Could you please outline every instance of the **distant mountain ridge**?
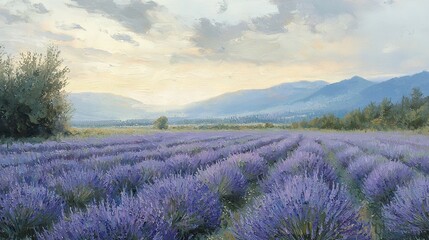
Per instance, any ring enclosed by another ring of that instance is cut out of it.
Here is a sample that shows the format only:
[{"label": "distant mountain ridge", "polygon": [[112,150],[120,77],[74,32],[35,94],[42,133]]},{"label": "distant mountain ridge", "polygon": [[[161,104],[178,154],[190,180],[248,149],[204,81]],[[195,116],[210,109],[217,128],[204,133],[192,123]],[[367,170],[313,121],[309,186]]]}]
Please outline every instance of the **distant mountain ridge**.
[{"label": "distant mountain ridge", "polygon": [[133,99],[109,93],[81,92],[83,93],[73,93],[69,94],[69,99],[72,104],[72,121],[91,121],[114,120],[120,120],[145,118],[149,115],[149,111],[145,109],[153,108]]},{"label": "distant mountain ridge", "polygon": [[227,93],[204,101],[194,103],[187,106],[182,110],[189,116],[194,116],[203,117],[212,116],[223,117],[233,115],[240,115],[262,111],[265,109],[286,104],[290,104],[304,97],[309,96],[329,83],[322,81],[316,81],[312,82],[308,81],[301,81],[299,82],[281,84],[267,89],[249,90],[243,90],[231,93]]},{"label": "distant mountain ridge", "polygon": [[413,75],[398,77],[382,82],[372,82],[357,76],[338,82],[330,84],[324,81],[302,81],[282,84],[265,89],[244,90],[223,94],[219,96],[187,105],[174,111],[164,112],[158,111],[156,107],[147,105],[133,99],[106,93],[70,93],[70,99],[75,109],[73,121],[121,120],[130,119],[144,119],[153,118],[162,114],[169,116],[178,116],[191,119],[202,118],[218,118],[236,116],[245,116],[265,114],[272,114],[278,116],[295,114],[300,116],[308,114],[313,116],[314,113],[345,112],[364,106],[371,102],[381,102],[384,97],[391,98],[393,102],[401,101],[402,96],[410,94],[412,88],[419,87],[425,95],[429,95],[429,72],[424,71]]}]

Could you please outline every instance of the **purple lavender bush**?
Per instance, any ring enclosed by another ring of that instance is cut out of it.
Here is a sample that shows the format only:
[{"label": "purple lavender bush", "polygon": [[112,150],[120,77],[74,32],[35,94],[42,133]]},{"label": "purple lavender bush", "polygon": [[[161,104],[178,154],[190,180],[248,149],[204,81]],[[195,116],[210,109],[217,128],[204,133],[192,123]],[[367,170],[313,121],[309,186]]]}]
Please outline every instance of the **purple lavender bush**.
[{"label": "purple lavender bush", "polygon": [[218,195],[210,190],[207,185],[199,181],[194,177],[189,176],[184,178],[174,177],[164,179],[152,185],[148,186],[137,195],[137,201],[134,205],[135,211],[141,216],[139,217],[154,226],[155,232],[154,238],[161,239],[190,239],[199,235],[208,233],[218,228],[220,224],[220,220],[222,212],[222,207]]},{"label": "purple lavender bush", "polygon": [[399,162],[388,162],[379,165],[369,174],[364,183],[363,190],[366,197],[373,203],[381,203],[381,204],[389,202],[394,193],[398,187],[403,186],[413,179],[415,174],[412,169],[411,169],[404,164]]},{"label": "purple lavender bush", "polygon": [[403,186],[398,189],[389,205],[383,207],[383,219],[388,230],[396,235],[398,235],[415,239],[429,239],[429,178],[425,178],[418,178],[414,180],[407,186]]},{"label": "purple lavender bush", "polygon": [[306,140],[301,141],[296,151],[302,152],[306,152],[313,153],[322,157],[323,159],[326,155],[325,152],[320,144],[316,143],[316,142],[309,139],[304,139]]},{"label": "purple lavender bush", "polygon": [[347,172],[353,181],[359,186],[363,185],[364,181],[367,177],[379,164],[384,163],[388,161],[387,159],[381,156],[373,155],[363,155],[359,157],[355,160],[355,161],[351,163],[347,169]]},{"label": "purple lavender bush", "polygon": [[176,174],[183,175],[181,176],[186,175],[193,174],[197,172],[199,166],[199,162],[194,160],[190,155],[186,154],[176,154],[178,155],[174,155],[166,160],[165,163],[173,169],[174,173]]},{"label": "purple lavender bush", "polygon": [[413,167],[422,172],[426,174],[429,174],[429,156],[427,155],[418,155],[416,156],[410,157],[410,158],[406,163],[408,166]]},{"label": "purple lavender bush", "polygon": [[359,148],[354,146],[350,146],[341,151],[337,152],[335,155],[342,167],[347,168],[350,164],[351,163],[362,154],[362,152]]},{"label": "purple lavender bush", "polygon": [[147,160],[139,163],[133,166],[134,167],[140,170],[141,174],[143,175],[146,182],[149,183],[153,183],[155,180],[163,178],[168,176],[173,173],[173,169],[168,165],[166,163],[159,161],[151,160]]},{"label": "purple lavender bush", "polygon": [[250,152],[249,153],[245,153],[232,155],[226,161],[237,165],[240,169],[243,174],[248,181],[253,181],[259,179],[268,172],[268,166],[262,157],[256,153]]},{"label": "purple lavender bush", "polygon": [[309,177],[299,176],[295,176],[283,185],[278,185],[278,190],[268,195],[264,196],[257,201],[235,222],[232,231],[237,240],[258,239],[315,239],[319,240],[330,239],[368,239],[364,226],[358,219],[359,217],[358,210],[354,208],[345,190],[337,185],[330,187],[316,176]]},{"label": "purple lavender bush", "polygon": [[39,234],[39,239],[53,240],[60,239],[92,239],[96,240],[113,239],[133,240],[136,239],[151,239],[154,234],[154,227],[151,226],[137,215],[133,208],[129,208],[127,204],[122,204],[118,206],[112,206],[103,202],[102,204],[89,206],[85,212],[72,213],[70,216],[56,224],[51,229]]},{"label": "purple lavender bush", "polygon": [[104,180],[100,177],[99,173],[93,170],[76,170],[65,173],[61,176],[57,178],[51,183],[56,192],[65,199],[66,202],[69,207],[73,207],[84,208],[86,204],[87,204],[93,201],[99,201],[105,197],[107,188]]},{"label": "purple lavender bush", "polygon": [[309,175],[311,176],[315,174],[329,184],[337,182],[337,176],[333,168],[329,164],[324,161],[322,157],[313,153],[297,151],[290,157],[276,165],[274,169],[270,172],[269,176],[262,184],[264,191],[267,192],[275,191],[276,189],[272,187],[278,184],[284,184],[289,181],[293,177],[299,175]]},{"label": "purple lavender bush", "polygon": [[236,164],[232,164],[227,162],[220,162],[198,173],[197,178],[203,182],[214,192],[218,194],[221,198],[223,200],[234,202],[241,200],[244,196],[246,192],[247,188],[247,182],[245,176],[241,172],[240,168]]},{"label": "purple lavender bush", "polygon": [[135,166],[125,165],[120,165],[107,172],[104,178],[106,183],[109,189],[109,194],[113,197],[120,196],[121,191],[125,191],[127,193],[135,194],[138,188],[139,188],[144,184],[150,180],[143,174],[143,171]]},{"label": "purple lavender bush", "polygon": [[37,231],[41,230],[48,227],[62,216],[63,200],[55,194],[42,187],[35,187],[27,185],[17,186],[9,193],[0,197],[0,239],[21,239],[34,237]]},{"label": "purple lavender bush", "polygon": [[297,144],[301,137],[297,137],[299,138],[291,138],[283,140],[279,142],[270,144],[262,147],[256,150],[255,152],[259,154],[262,158],[270,164],[272,164],[276,162],[280,159],[284,157],[286,157],[288,151],[291,151]]}]

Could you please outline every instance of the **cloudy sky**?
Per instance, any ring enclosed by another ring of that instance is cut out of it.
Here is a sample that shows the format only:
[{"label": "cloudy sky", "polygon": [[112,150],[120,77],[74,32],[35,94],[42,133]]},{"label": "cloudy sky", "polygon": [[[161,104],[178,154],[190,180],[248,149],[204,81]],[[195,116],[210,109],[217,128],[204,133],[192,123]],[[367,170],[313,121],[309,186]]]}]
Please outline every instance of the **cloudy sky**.
[{"label": "cloudy sky", "polygon": [[59,46],[66,64],[71,69],[68,88],[72,92],[96,91],[114,93],[138,99],[144,103],[169,106],[181,105],[239,89],[266,88],[280,83],[301,80],[323,80],[334,82],[357,75],[371,79],[386,79],[391,76],[413,73],[429,69],[429,23],[427,15],[429,1],[425,0],[156,0],[152,1],[138,0],[0,0],[0,42],[11,55],[27,50],[43,52],[50,43]]}]

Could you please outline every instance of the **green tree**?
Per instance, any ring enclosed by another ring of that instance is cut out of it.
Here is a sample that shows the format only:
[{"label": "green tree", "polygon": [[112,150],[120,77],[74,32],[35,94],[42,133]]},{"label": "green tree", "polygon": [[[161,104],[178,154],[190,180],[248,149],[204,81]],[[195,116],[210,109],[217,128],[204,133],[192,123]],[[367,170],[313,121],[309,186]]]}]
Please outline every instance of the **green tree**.
[{"label": "green tree", "polygon": [[417,110],[424,104],[424,100],[422,90],[421,92],[420,88],[413,88],[412,90],[411,97],[410,106],[412,110]]},{"label": "green tree", "polygon": [[154,128],[163,130],[168,129],[168,118],[166,116],[163,116],[159,117],[159,118],[155,120],[153,124]]},{"label": "green tree", "polygon": [[66,93],[64,89],[67,84],[67,75],[69,69],[63,66],[63,61],[60,57],[60,51],[51,45],[47,50],[45,55],[29,52],[21,54],[18,62],[6,55],[1,50],[0,58],[0,135],[11,137],[15,137],[46,136],[60,133],[64,133],[67,129],[70,116],[70,105],[67,100]]}]

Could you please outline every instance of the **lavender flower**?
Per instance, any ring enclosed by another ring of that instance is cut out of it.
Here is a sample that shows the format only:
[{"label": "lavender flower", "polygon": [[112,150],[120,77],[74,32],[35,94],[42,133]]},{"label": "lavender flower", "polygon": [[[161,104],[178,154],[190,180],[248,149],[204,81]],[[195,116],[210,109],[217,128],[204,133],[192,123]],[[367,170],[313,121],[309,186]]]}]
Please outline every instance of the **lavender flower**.
[{"label": "lavender flower", "polygon": [[105,203],[103,203],[98,206],[94,205],[89,206],[86,212],[82,212],[72,213],[71,216],[54,225],[51,230],[46,231],[39,235],[40,239],[52,240],[59,239],[92,239],[96,240],[113,239],[131,239],[151,239],[154,234],[154,227],[150,225],[138,216],[135,212],[133,208],[130,208],[125,204],[116,207]]},{"label": "lavender flower", "polygon": [[118,166],[108,172],[105,177],[106,184],[110,190],[110,194],[114,197],[119,196],[122,191],[129,193],[136,193],[137,189],[150,180],[143,174],[141,169],[128,165]]},{"label": "lavender flower", "polygon": [[314,141],[308,139],[304,139],[306,140],[301,141],[296,151],[313,153],[314,154],[321,156],[323,159],[326,155],[321,145],[317,143]]},{"label": "lavender flower", "polygon": [[179,154],[171,157],[164,162],[173,169],[173,170],[175,174],[186,175],[193,174],[197,171],[199,166],[199,162],[193,160],[192,157],[186,154]]},{"label": "lavender flower", "polygon": [[279,185],[277,191],[261,198],[242,215],[239,220],[234,223],[233,230],[234,235],[238,240],[245,239],[315,239],[369,239],[362,224],[358,220],[358,212],[353,206],[344,189],[337,185],[330,187],[316,176],[309,177],[299,176],[295,176],[283,185]]},{"label": "lavender flower", "polygon": [[429,236],[429,178],[419,178],[414,180],[407,186],[399,187],[391,203],[383,208],[383,217],[388,230],[396,234],[402,235],[405,237],[413,237],[416,239],[427,239]]},{"label": "lavender flower", "polygon": [[104,181],[96,171],[92,170],[76,170],[65,173],[61,176],[55,179],[52,184],[58,194],[64,198],[67,203],[69,207],[75,207],[84,208],[86,204],[87,204],[93,201],[99,201],[105,196],[106,192],[106,186]]},{"label": "lavender flower", "polygon": [[222,211],[218,196],[214,193],[204,184],[193,177],[180,178],[176,177],[172,177],[160,181],[143,189],[138,195],[137,201],[134,205],[135,210],[140,216],[140,218],[155,226],[155,235],[160,239],[187,239],[210,232],[218,228],[220,224],[220,219]]},{"label": "lavender flower", "polygon": [[363,191],[369,200],[374,203],[386,203],[390,200],[397,188],[406,184],[414,177],[414,172],[410,168],[403,164],[399,162],[390,162],[381,164],[372,171],[364,182]]},{"label": "lavender flower", "polygon": [[244,196],[246,192],[247,187],[247,183],[245,177],[241,172],[240,168],[236,164],[232,164],[227,162],[222,162],[211,166],[205,170],[199,172],[197,177],[203,182],[207,184],[212,191],[218,194],[224,200],[235,202],[241,200]]},{"label": "lavender flower", "polygon": [[343,150],[339,152],[335,155],[342,167],[347,168],[351,162],[352,163],[361,153],[362,155],[362,151],[357,147],[353,146],[354,147],[348,147]]},{"label": "lavender flower", "polygon": [[22,239],[28,237],[34,237],[35,233],[43,228],[49,227],[54,222],[59,219],[62,215],[63,202],[61,198],[55,194],[42,187],[35,187],[27,185],[23,185],[15,188],[9,193],[0,197],[0,238],[5,239]]},{"label": "lavender flower", "polygon": [[429,156],[427,155],[419,155],[411,157],[407,163],[409,166],[413,167],[426,174],[429,174]]},{"label": "lavender flower", "polygon": [[292,156],[278,164],[271,172],[269,176],[263,183],[264,191],[269,192],[277,189],[272,187],[276,184],[283,184],[287,182],[291,177],[299,175],[309,175],[311,176],[315,174],[329,184],[337,182],[337,177],[335,172],[333,168],[322,159],[322,157],[313,153],[297,151]]},{"label": "lavender flower", "polygon": [[249,153],[237,154],[230,156],[227,160],[227,162],[230,162],[237,165],[247,180],[251,181],[256,180],[263,176],[263,175],[267,173],[268,169],[268,166],[262,157],[261,158],[258,154],[250,152],[252,153]]},{"label": "lavender flower", "polygon": [[381,156],[373,155],[365,155],[358,157],[355,161],[350,164],[347,170],[348,173],[352,180],[356,182],[359,186],[363,184],[366,178],[373,170],[376,167],[380,164],[388,161],[387,159]]}]

